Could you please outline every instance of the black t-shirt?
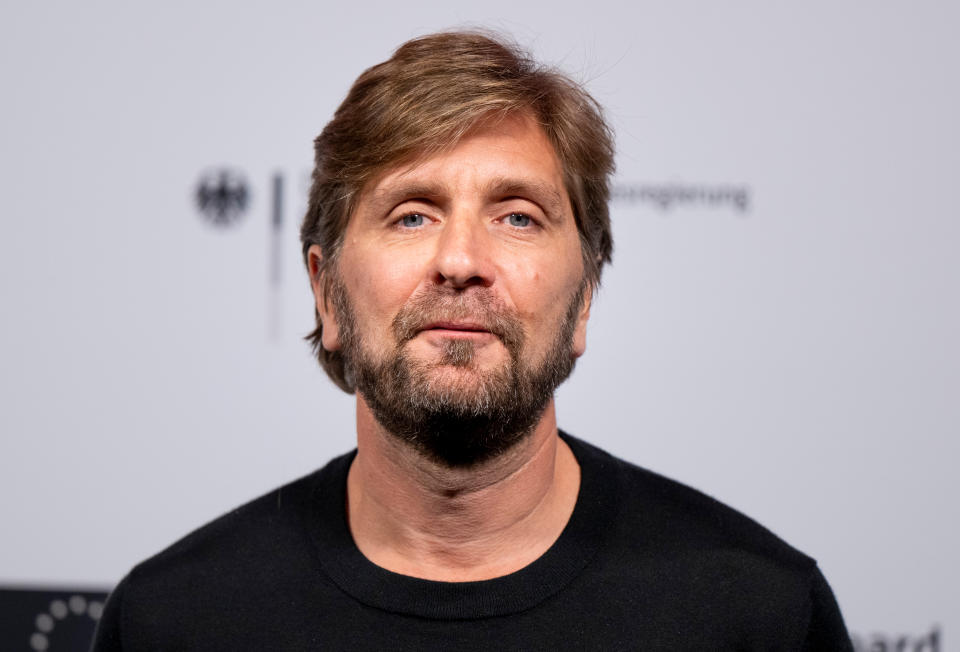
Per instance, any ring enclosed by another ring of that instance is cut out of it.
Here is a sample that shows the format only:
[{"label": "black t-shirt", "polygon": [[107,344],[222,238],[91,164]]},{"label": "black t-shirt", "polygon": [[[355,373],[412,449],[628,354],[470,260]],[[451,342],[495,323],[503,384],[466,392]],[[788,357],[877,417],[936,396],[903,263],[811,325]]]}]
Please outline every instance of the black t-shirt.
[{"label": "black t-shirt", "polygon": [[94,650],[535,650],[539,649],[654,650],[853,650],[833,595],[813,560],[792,548],[753,521],[697,491],[617,459],[586,443],[562,434],[581,466],[581,487],[572,517],[553,547],[528,566],[504,577],[474,582],[436,582],[395,574],[368,561],[353,543],[346,520],[346,477],[354,452],[332,460],[326,467],[224,515],[134,568],[109,597],[97,634]]}]

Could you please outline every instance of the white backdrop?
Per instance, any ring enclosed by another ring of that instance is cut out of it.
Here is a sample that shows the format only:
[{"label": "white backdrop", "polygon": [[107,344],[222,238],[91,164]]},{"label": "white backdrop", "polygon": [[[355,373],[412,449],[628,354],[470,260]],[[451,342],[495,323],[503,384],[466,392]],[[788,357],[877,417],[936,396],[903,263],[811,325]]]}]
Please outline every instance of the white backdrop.
[{"label": "white backdrop", "polygon": [[[820,562],[860,642],[917,641],[938,629],[942,645],[960,625],[957,510],[960,409],[960,224],[956,194],[960,184],[960,10],[952,3],[759,2],[606,2],[528,7],[502,0],[474,3],[456,1],[401,8],[394,3],[5,3],[0,10],[0,299],[0,390],[0,583],[112,585],[136,562],[233,506],[311,470],[353,445],[353,401],[325,379],[301,338],[312,328],[312,303],[300,260],[297,234],[314,139],[358,73],[410,37],[444,28],[477,25],[501,29],[582,80],[608,110],[617,134],[619,199],[613,205],[616,253],[593,311],[587,356],[557,395],[561,426],[619,455],[697,487],[751,515]],[[246,179],[250,202],[233,226],[216,227],[196,208],[195,191],[203,173],[227,168]],[[272,231],[273,176],[283,179],[283,224]]]}]

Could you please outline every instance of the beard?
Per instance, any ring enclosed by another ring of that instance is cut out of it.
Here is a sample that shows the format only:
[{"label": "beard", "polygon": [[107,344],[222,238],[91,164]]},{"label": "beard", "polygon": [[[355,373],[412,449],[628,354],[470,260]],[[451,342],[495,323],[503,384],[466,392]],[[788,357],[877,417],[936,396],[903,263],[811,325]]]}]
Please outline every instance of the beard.
[{"label": "beard", "polygon": [[[458,290],[436,286],[415,296],[402,308],[392,322],[394,347],[385,357],[378,359],[360,334],[350,298],[341,280],[335,275],[331,288],[331,299],[337,314],[346,381],[362,395],[378,423],[389,433],[433,461],[448,467],[469,467],[497,457],[515,446],[534,430],[554,392],[574,369],[573,335],[587,285],[585,278],[572,298],[542,361],[531,365],[521,320],[490,289],[481,287]],[[431,323],[468,319],[499,338],[507,352],[507,360],[497,368],[484,371],[477,366],[475,342],[466,339],[444,338],[438,361],[428,362],[412,358],[406,344]],[[456,380],[449,380],[443,366],[459,369]]]}]

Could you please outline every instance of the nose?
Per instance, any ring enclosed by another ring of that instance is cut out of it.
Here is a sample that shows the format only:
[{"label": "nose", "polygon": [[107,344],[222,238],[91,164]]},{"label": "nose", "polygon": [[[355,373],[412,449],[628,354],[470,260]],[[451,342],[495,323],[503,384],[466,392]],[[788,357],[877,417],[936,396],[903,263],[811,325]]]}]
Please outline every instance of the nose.
[{"label": "nose", "polygon": [[482,220],[468,215],[451,215],[445,224],[437,241],[432,273],[434,282],[438,284],[458,289],[463,289],[473,286],[488,287],[493,284],[495,275],[493,262],[491,237]]}]

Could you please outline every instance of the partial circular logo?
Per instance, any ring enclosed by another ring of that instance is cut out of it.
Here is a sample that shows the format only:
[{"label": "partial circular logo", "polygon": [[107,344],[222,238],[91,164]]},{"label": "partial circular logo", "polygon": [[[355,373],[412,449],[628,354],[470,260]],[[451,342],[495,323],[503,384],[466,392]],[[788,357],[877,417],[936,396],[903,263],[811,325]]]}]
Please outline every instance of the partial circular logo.
[{"label": "partial circular logo", "polygon": [[[42,612],[36,615],[34,624],[35,629],[29,640],[30,649],[40,652],[50,650],[61,649],[55,645],[51,645],[51,641],[56,639],[52,635],[58,623],[69,623],[72,618],[84,619],[88,618],[95,624],[101,617],[103,610],[103,603],[97,600],[89,601],[82,595],[72,595],[68,600],[56,599],[51,602],[47,611]],[[61,642],[69,643],[70,639]],[[92,628],[86,633],[92,633]]]},{"label": "partial circular logo", "polygon": [[250,203],[250,194],[249,185],[243,173],[235,169],[226,168],[210,169],[202,174],[197,184],[194,197],[197,209],[206,220],[217,227],[227,227],[236,225],[244,216]]}]

